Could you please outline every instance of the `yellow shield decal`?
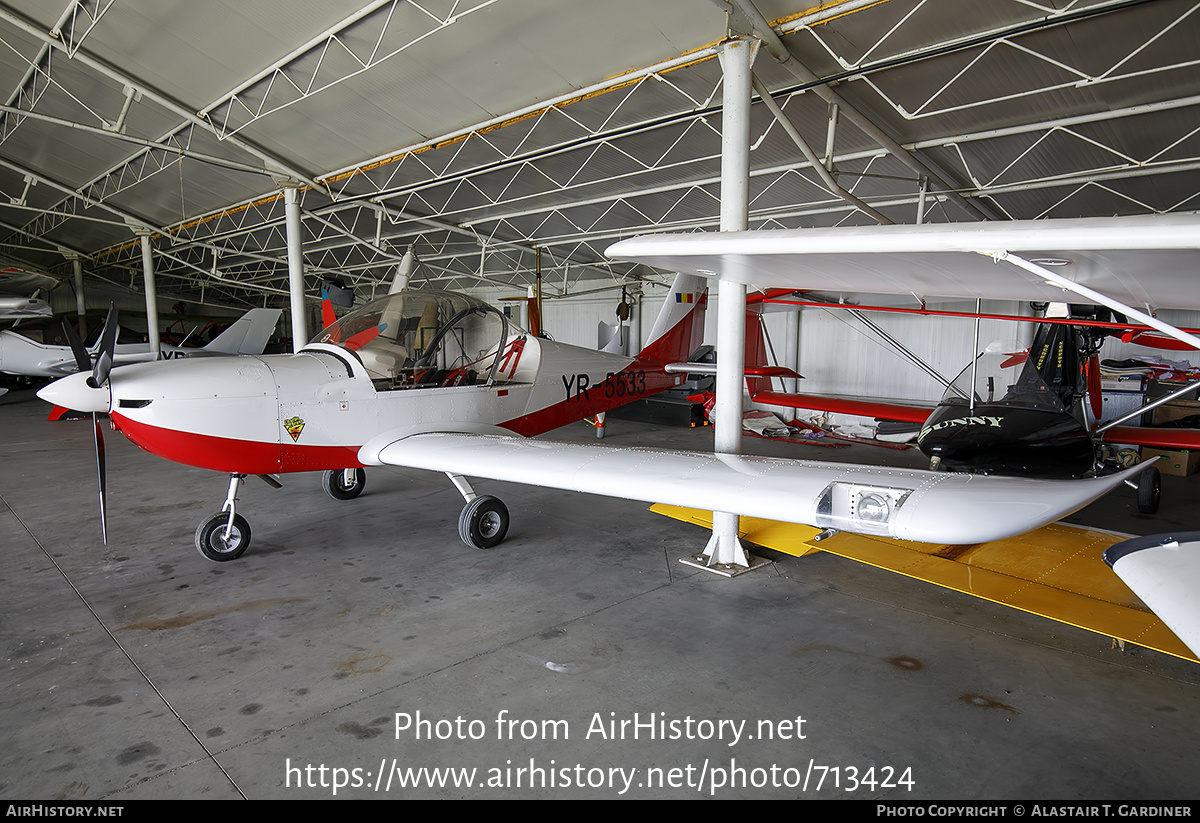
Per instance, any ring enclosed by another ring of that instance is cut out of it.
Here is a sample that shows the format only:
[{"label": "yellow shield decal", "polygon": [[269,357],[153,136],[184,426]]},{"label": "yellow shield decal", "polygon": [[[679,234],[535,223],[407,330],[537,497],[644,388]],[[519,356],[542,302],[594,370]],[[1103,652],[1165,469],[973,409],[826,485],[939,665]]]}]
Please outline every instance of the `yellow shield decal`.
[{"label": "yellow shield decal", "polygon": [[294,442],[297,442],[300,435],[304,427],[304,420],[298,416],[294,416],[286,420],[282,423]]}]

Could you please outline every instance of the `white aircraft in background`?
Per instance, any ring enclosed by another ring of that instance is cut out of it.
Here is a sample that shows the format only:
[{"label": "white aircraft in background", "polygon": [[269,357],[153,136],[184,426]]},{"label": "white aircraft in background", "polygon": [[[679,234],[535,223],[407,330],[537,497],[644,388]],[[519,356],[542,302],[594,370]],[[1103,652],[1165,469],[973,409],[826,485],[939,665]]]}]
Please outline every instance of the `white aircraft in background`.
[{"label": "white aircraft in background", "polygon": [[52,308],[42,300],[28,297],[20,297],[0,296],[0,320],[46,317],[52,316]]},{"label": "white aircraft in background", "polygon": [[[247,312],[207,345],[196,348],[183,348],[160,343],[160,359],[170,359],[224,355],[261,354],[275,328],[281,309],[256,308]],[[0,331],[0,372],[39,377],[61,377],[78,371],[78,364],[70,346],[41,344],[15,331]],[[146,343],[114,345],[113,360],[117,366],[155,360],[155,356]],[[100,346],[98,341],[89,353],[94,361]]]},{"label": "white aircraft in background", "polygon": [[35,298],[36,293],[43,290],[48,291],[56,286],[58,281],[46,275],[11,267],[0,270],[0,320],[6,320],[52,316],[52,309],[45,301]]}]

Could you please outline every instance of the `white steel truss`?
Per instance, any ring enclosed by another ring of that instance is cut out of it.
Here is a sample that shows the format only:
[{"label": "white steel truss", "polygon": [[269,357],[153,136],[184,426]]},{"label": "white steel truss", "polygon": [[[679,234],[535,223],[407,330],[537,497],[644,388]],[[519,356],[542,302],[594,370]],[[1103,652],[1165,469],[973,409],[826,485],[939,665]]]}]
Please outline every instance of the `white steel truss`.
[{"label": "white steel truss", "polygon": [[[312,174],[257,140],[283,111],[368,73],[384,78],[400,53],[429,37],[452,39],[455,24],[511,0],[405,3],[373,2],[264,65],[262,69],[186,118],[143,80],[109,71],[104,78],[129,90],[122,104],[151,107],[177,119],[85,180],[58,180],[2,153],[55,89],[67,54],[74,70],[89,69],[85,39],[104,27],[111,3],[71,3],[64,13],[67,49],[42,42],[35,50],[0,34],[0,45],[30,56],[0,115],[0,219],[11,258],[31,258],[30,249],[67,247],[90,255],[89,269],[121,281],[117,270],[140,267],[140,251],[131,233],[83,249],[64,240],[86,222],[95,235],[133,221],[156,230],[157,274],[183,295],[199,290],[241,303],[274,299],[287,293],[287,249],[283,200],[266,176],[301,181],[305,268],[314,279],[339,276],[368,294],[386,285],[409,247],[421,262],[413,282],[456,288],[531,282],[536,256],[558,292],[598,277],[620,283],[648,272],[604,260],[604,247],[619,238],[649,230],[710,230],[718,225],[721,74],[714,57],[720,36],[693,51],[344,166]],[[1193,54],[1200,18],[1196,0],[1072,2],[1060,10],[1021,0],[982,3],[979,30],[967,28],[963,5],[923,0],[913,3],[842,3],[816,17],[800,15],[776,21],[774,29],[822,80],[837,80],[839,94],[941,175],[947,186],[932,185],[783,68],[763,56],[755,71],[809,145],[827,148],[822,163],[844,189],[896,222],[965,219],[951,204],[961,197],[1000,219],[1178,211],[1200,207],[1200,77]],[[751,226],[789,228],[872,220],[829,190],[760,101],[751,111]],[[206,211],[193,211],[188,193],[215,170],[253,184],[254,194]],[[101,131],[126,117],[92,106]],[[157,211],[137,206],[152,191]],[[59,193],[30,205],[32,194]]]}]

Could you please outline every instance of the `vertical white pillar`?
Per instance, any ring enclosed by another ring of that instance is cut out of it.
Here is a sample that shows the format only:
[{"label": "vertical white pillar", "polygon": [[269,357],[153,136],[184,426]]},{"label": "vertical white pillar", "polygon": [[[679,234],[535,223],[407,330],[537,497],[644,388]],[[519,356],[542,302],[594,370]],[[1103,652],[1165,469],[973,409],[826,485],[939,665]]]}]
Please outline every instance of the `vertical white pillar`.
[{"label": "vertical white pillar", "polygon": [[[723,73],[722,157],[720,231],[742,231],[748,228],[750,117],[752,75],[751,70],[758,40],[738,39],[726,43],[719,52]],[[740,455],[742,431],[746,290],[743,284],[721,278],[718,288],[718,313],[716,399],[714,409],[714,452]],[[749,565],[738,537],[738,515],[714,511],[712,535],[705,550],[709,565]]]},{"label": "vertical white pillar", "polygon": [[86,324],[86,306],[82,262],[78,256],[72,256],[71,261],[73,266],[75,287],[76,305],[78,320],[78,332],[81,340],[86,339],[87,335]]},{"label": "vertical white pillar", "polygon": [[308,341],[302,250],[303,239],[298,190],[298,185],[292,184],[282,184],[285,201],[285,212],[288,258],[290,304],[293,345],[293,352],[299,351]]},{"label": "vertical white pillar", "polygon": [[138,231],[141,247],[149,348],[158,359],[160,351],[160,342],[156,288],[150,232]]}]

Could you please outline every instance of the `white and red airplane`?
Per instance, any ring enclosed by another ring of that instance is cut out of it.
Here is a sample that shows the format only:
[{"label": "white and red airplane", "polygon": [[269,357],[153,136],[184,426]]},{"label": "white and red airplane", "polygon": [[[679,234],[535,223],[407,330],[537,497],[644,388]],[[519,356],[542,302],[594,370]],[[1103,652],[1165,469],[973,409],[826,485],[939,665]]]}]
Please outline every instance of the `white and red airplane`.
[{"label": "white and red airplane", "polygon": [[526,439],[679,384],[685,377],[666,368],[684,361],[700,342],[706,295],[703,277],[678,275],[651,332],[649,343],[635,359],[534,338],[512,325],[500,311],[470,297],[431,291],[400,291],[346,314],[296,354],[144,364],[67,377],[39,392],[48,401],[82,411],[109,412],[113,424],[144,450],[179,462],[230,474],[226,506],[196,529],[196,548],[213,561],[239,557],[250,543],[250,526],[236,510],[237,489],[245,475],[256,474],[278,486],[272,474],[323,470],[325,491],[342,500],[362,492],[366,465],[393,465],[445,472],[467,501],[459,519],[459,535],[470,545],[488,549],[504,539],[510,519],[505,505],[493,496],[476,494],[465,476],[512,481],[651,502],[662,502],[926,542],[976,543],[1024,532],[1072,513],[1138,471],[1080,480],[1037,480],[715,454],[604,447]]}]

